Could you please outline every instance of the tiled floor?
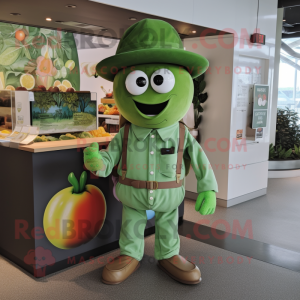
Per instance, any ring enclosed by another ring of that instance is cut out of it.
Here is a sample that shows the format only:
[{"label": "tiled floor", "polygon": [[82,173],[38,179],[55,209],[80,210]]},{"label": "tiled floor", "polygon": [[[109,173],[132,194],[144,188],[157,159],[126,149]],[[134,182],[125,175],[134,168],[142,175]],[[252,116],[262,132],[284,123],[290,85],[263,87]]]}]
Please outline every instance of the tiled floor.
[{"label": "tiled floor", "polygon": [[[206,299],[244,299],[270,299],[274,300],[281,299],[299,299],[300,289],[300,273],[293,272],[273,265],[258,261],[224,250],[189,239],[181,237],[181,254],[191,260],[195,260],[202,272],[202,283],[195,286],[189,286],[178,283],[170,278],[158,268],[153,257],[154,249],[154,236],[149,236],[145,242],[145,254],[140,267],[128,280],[119,285],[113,286],[104,285],[100,280],[102,266],[96,260],[75,266],[42,279],[37,280],[29,276],[6,260],[0,257],[0,300],[13,300],[17,299],[32,300],[46,299],[51,300],[62,299],[66,300],[89,299],[101,300],[112,299],[120,299],[124,300],[131,299],[188,299],[193,300]],[[117,256],[119,252],[115,251],[108,255]],[[201,257],[202,264],[198,264]]]},{"label": "tiled floor", "polygon": [[226,231],[232,232],[233,228],[238,224],[243,228],[248,225],[252,230],[253,234],[249,236],[249,229],[246,233],[245,237],[249,237],[255,240],[281,247],[298,252],[300,251],[300,177],[296,178],[278,179],[269,179],[267,195],[245,202],[229,208],[217,207],[215,214],[208,216],[202,216],[194,210],[195,201],[185,199],[185,208],[184,219],[194,222],[201,220],[208,220],[208,224],[203,225],[210,226],[219,223],[216,228]]}]

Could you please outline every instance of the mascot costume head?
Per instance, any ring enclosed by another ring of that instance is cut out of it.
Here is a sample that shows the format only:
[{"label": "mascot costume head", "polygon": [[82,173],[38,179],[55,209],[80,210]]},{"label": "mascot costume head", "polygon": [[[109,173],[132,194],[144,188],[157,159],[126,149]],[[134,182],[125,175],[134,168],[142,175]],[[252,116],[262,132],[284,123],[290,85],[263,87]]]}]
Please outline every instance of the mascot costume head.
[{"label": "mascot costume head", "polygon": [[208,61],[203,57],[195,53],[185,51],[181,40],[175,29],[168,23],[160,20],[148,19],[144,19],[131,26],[125,33],[120,42],[117,50],[116,55],[103,60],[97,66],[96,70],[101,77],[114,82],[114,97],[119,110],[124,118],[135,125],[148,128],[160,128],[169,126],[179,121],[187,112],[192,102],[194,91],[192,79],[204,73],[208,67]]}]

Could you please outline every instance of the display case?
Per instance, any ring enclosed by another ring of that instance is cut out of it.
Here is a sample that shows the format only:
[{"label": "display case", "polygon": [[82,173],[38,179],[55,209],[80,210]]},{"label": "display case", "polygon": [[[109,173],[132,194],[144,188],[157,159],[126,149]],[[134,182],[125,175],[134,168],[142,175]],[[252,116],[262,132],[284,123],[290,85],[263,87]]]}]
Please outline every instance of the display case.
[{"label": "display case", "polygon": [[112,133],[117,133],[119,130],[119,123],[120,115],[117,107],[113,98],[107,98],[107,97],[101,99],[101,104],[98,105],[98,118],[99,126],[103,126],[107,132]]}]

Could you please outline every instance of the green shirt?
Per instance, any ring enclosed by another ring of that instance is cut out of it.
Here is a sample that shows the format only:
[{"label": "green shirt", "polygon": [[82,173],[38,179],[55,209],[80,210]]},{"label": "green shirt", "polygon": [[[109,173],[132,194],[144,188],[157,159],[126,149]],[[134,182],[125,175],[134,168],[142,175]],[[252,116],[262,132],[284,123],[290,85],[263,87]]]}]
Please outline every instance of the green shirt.
[{"label": "green shirt", "polygon": [[[144,128],[131,124],[128,138],[127,159],[127,170],[126,177],[134,180],[153,181],[163,182],[176,180],[176,172],[177,156],[179,137],[179,122],[166,128],[154,129]],[[180,205],[184,198],[185,192],[184,186],[176,188],[151,190],[143,189],[138,189],[118,183],[116,187],[116,193],[121,202],[128,206],[136,209],[145,210],[150,209],[163,212],[171,211]],[[191,164],[194,170],[197,180],[197,193],[212,190],[216,192],[218,189],[217,184],[213,171],[207,158],[200,145],[189,132],[187,127],[185,131],[184,152],[183,157],[191,160]],[[118,174],[122,175],[121,169],[122,163],[122,147],[124,132],[124,126],[112,140],[106,150],[100,150],[106,169],[96,172],[97,176],[106,177],[110,175],[114,166],[119,163]],[[175,146],[175,153],[162,155],[161,148],[170,148]],[[185,176],[185,166],[182,162],[181,175],[182,180]]]}]

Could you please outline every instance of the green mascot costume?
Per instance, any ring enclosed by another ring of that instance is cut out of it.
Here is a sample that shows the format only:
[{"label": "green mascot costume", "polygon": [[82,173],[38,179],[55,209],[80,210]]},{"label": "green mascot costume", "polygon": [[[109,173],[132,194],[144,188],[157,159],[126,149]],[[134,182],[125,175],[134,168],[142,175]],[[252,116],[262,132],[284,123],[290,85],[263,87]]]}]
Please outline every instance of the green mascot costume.
[{"label": "green mascot costume", "polygon": [[102,275],[102,281],[107,284],[118,284],[128,278],[139,266],[144,253],[144,231],[147,221],[146,210],[155,210],[155,257],[158,261],[158,266],[175,280],[187,284],[197,284],[202,280],[199,268],[179,255],[180,241],[178,234],[178,207],[184,199],[185,191],[183,182],[188,164],[183,163],[189,161],[196,173],[198,196],[195,208],[201,215],[213,214],[216,207],[217,182],[208,160],[200,146],[191,135],[186,127],[179,121],[187,112],[192,102],[194,91],[192,79],[202,74],[208,68],[208,61],[202,56],[184,50],[182,42],[178,34],[170,24],[160,20],[145,19],[128,28],[119,44],[116,55],[103,60],[97,66],[97,74],[114,83],[114,98],[121,114],[126,120],[125,124],[111,142],[107,150],[99,151],[98,143],[94,143],[84,150],[84,160],[86,168],[101,177],[109,176],[114,166],[118,165],[119,182],[116,187],[116,193],[123,205],[122,224],[119,241],[120,249],[120,256],[104,268]]}]

